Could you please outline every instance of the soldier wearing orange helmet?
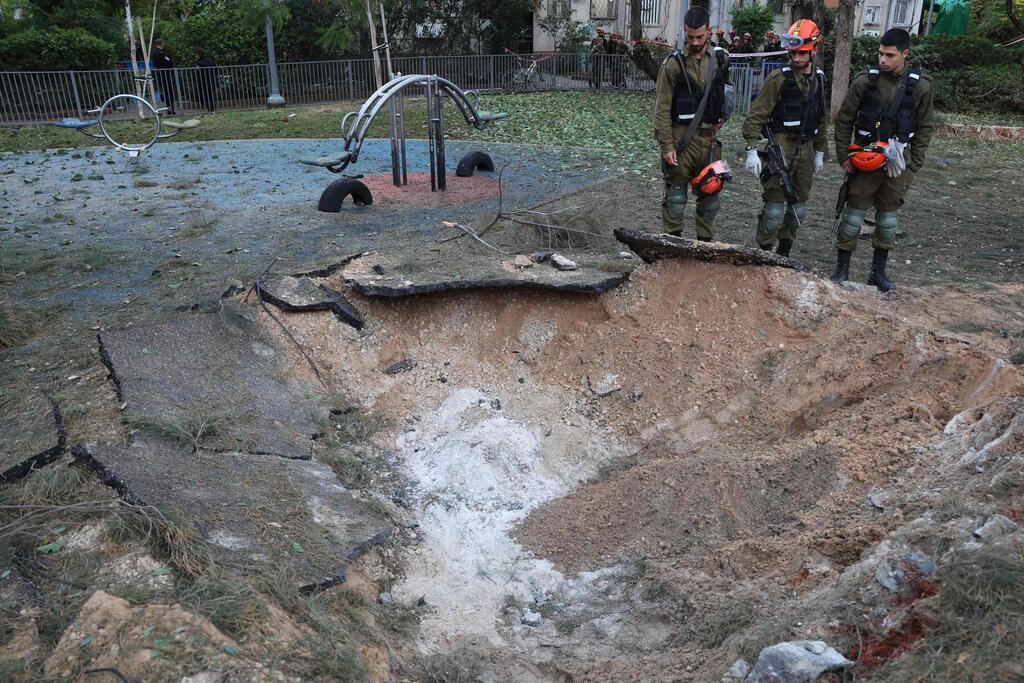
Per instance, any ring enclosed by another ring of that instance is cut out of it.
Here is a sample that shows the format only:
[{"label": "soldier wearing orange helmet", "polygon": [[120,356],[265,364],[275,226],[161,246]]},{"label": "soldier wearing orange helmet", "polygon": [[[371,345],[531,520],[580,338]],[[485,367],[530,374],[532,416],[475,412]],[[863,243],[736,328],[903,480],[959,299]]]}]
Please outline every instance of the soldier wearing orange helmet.
[{"label": "soldier wearing orange helmet", "polygon": [[836,117],[834,135],[837,157],[847,174],[856,174],[849,182],[847,206],[838,227],[836,240],[837,266],[830,279],[837,282],[848,279],[850,258],[855,248],[868,209],[875,208],[874,250],[868,282],[884,293],[895,288],[885,271],[889,252],[894,245],[898,224],[898,213],[915,172],[923,165],[934,127],[933,89],[929,77],[906,65],[910,36],[904,29],[891,29],[881,37],[878,55],[879,66],[855,77]]},{"label": "soldier wearing orange helmet", "polygon": [[756,230],[756,240],[761,249],[770,250],[778,239],[777,254],[788,256],[801,220],[804,216],[814,176],[824,169],[824,155],[828,145],[825,112],[825,73],[814,67],[812,57],[822,39],[816,23],[799,19],[781,39],[790,56],[790,64],[769,74],[743,125],[742,133],[747,143],[746,169],[756,176],[761,176],[762,164],[757,145],[766,126],[771,129],[773,137],[783,150],[796,199],[795,203],[788,207],[778,176],[763,177],[763,203]]}]

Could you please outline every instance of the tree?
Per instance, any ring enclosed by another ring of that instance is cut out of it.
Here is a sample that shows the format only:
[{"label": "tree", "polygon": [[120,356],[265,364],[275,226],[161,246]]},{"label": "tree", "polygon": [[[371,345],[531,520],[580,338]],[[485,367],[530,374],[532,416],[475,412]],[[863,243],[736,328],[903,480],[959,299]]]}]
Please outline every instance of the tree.
[{"label": "tree", "polygon": [[654,57],[648,44],[643,42],[642,2],[635,0],[630,3],[630,35],[632,43],[631,58],[635,65],[652,80],[656,82],[660,66]]},{"label": "tree", "polygon": [[748,7],[736,8],[731,9],[733,27],[739,34],[750,33],[756,41],[774,27],[775,14],[773,6],[752,4]]},{"label": "tree", "polygon": [[572,19],[571,3],[560,3],[561,9],[558,13],[547,12],[544,17],[537,20],[537,26],[543,31],[552,36],[556,51],[572,52],[578,49],[588,37],[589,33],[582,23]]},{"label": "tree", "polygon": [[835,30],[835,51],[832,80],[831,108],[833,119],[838,112],[849,88],[851,59],[853,47],[853,35],[855,15],[857,0],[839,0],[839,6],[837,12]]}]

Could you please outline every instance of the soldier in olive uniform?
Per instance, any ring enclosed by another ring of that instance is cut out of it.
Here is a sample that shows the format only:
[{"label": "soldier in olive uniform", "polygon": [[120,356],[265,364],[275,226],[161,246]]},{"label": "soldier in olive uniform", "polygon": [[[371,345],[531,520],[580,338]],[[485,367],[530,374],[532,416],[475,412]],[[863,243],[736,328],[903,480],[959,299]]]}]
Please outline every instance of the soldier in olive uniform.
[{"label": "soldier in olive uniform", "polygon": [[[835,283],[848,279],[850,258],[855,249],[867,209],[875,208],[874,250],[868,283],[885,292],[895,288],[885,270],[889,251],[894,245],[898,223],[898,212],[914,175],[923,165],[934,127],[933,90],[930,78],[906,64],[910,39],[904,29],[891,29],[881,37],[878,55],[879,66],[855,77],[835,119],[834,136],[837,157],[847,174],[856,174],[849,180],[848,203],[839,226],[836,240],[837,266],[831,278]],[[884,151],[885,164],[875,170],[858,170],[856,155],[870,153],[848,148],[852,137],[860,147]]]},{"label": "soldier in olive uniform", "polygon": [[797,201],[793,206],[788,206],[779,178],[774,175],[763,183],[763,206],[759,216],[756,232],[756,240],[761,249],[769,251],[778,238],[777,254],[788,256],[798,229],[798,219],[804,218],[813,176],[824,170],[824,157],[827,146],[825,107],[825,73],[813,66],[813,56],[821,39],[818,27],[809,20],[798,20],[783,38],[790,55],[790,65],[773,71],[769,74],[743,125],[742,132],[747,144],[746,169],[757,177],[761,172],[761,162],[757,147],[765,125],[769,126],[776,142],[784,152]]},{"label": "soldier in olive uniform", "polygon": [[[683,217],[689,182],[707,166],[711,157],[714,137],[726,118],[727,106],[725,84],[730,85],[728,55],[724,49],[712,47],[708,13],[704,8],[692,7],[684,16],[685,50],[675,52],[664,61],[658,74],[654,119],[655,136],[660,146],[666,187],[661,219],[666,233],[680,235],[684,226]],[[709,241],[713,238],[714,220],[720,205],[719,193],[707,195],[697,192],[695,229],[698,239]],[[704,110],[698,121],[696,113],[707,90],[707,96]],[[678,149],[687,133],[691,137],[684,149]]]}]

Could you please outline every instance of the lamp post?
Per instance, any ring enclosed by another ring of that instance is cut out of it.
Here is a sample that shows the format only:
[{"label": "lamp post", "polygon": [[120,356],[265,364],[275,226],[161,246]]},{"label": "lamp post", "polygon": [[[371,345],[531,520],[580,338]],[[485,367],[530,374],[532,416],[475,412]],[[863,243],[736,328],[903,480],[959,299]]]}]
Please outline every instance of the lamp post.
[{"label": "lamp post", "polygon": [[285,105],[285,100],[280,93],[277,68],[274,45],[273,24],[270,14],[266,13],[266,31],[268,50],[270,81],[270,94],[267,101],[268,107],[279,107]]}]

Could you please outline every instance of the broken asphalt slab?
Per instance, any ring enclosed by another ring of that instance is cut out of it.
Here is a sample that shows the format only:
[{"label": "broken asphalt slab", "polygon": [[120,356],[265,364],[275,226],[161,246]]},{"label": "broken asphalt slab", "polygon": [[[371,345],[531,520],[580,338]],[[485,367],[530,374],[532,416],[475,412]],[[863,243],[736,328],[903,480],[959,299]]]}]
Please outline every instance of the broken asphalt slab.
[{"label": "broken asphalt slab", "polygon": [[653,234],[619,227],[614,232],[616,238],[628,246],[647,263],[662,259],[675,258],[685,258],[738,265],[754,265],[775,266],[810,272],[808,268],[798,261],[756,248],[718,242],[706,242],[662,234]]},{"label": "broken asphalt slab", "polygon": [[58,407],[49,397],[38,391],[33,391],[21,396],[17,396],[0,406],[0,484],[23,478],[35,469],[41,468],[56,459],[64,449],[65,435]]},{"label": "broken asphalt slab", "polygon": [[75,446],[71,453],[130,503],[158,507],[164,514],[173,513],[191,522],[220,560],[270,563],[284,562],[292,567],[303,590],[321,589],[344,581],[347,562],[388,537],[390,533],[339,481],[332,469],[315,462],[233,452],[211,453],[191,453],[158,443],[139,441],[128,447],[88,444]]},{"label": "broken asphalt slab", "polygon": [[257,284],[260,296],[268,302],[287,312],[332,311],[342,321],[360,330],[364,325],[363,317],[343,294],[331,288],[316,283],[305,277],[285,276],[277,279],[261,281]]},{"label": "broken asphalt slab", "polygon": [[606,272],[597,267],[580,267],[576,270],[559,270],[546,262],[523,268],[515,264],[513,257],[460,255],[457,261],[436,261],[429,263],[415,263],[384,254],[372,254],[353,261],[342,271],[346,284],[359,293],[368,296],[398,297],[456,290],[481,289],[535,289],[573,293],[600,294],[617,286],[628,278],[628,266],[621,272]]},{"label": "broken asphalt slab", "polygon": [[222,314],[186,314],[168,321],[99,333],[100,352],[114,379],[127,422],[144,435],[159,436],[200,437],[204,450],[225,450],[273,454],[291,458],[310,459],[313,435],[318,433],[317,416],[326,417],[326,410],[318,407],[314,395],[318,386],[298,378],[290,368],[285,352],[251,320]]}]

